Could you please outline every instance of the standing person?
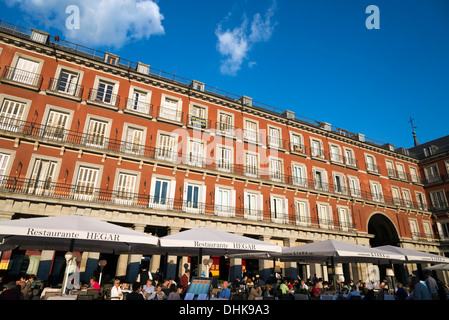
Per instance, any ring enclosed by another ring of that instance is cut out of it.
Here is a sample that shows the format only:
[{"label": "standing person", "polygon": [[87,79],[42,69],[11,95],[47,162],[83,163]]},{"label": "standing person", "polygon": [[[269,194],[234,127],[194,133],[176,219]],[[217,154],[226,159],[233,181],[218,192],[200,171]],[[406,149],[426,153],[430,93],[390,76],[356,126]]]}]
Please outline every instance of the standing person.
[{"label": "standing person", "polygon": [[431,276],[430,272],[426,272],[425,276],[426,280],[425,281],[426,283],[433,300],[439,300],[438,287],[438,285],[435,279]]},{"label": "standing person", "polygon": [[413,276],[412,275],[410,282],[410,287],[412,291],[407,298],[407,300],[432,300],[432,297],[428,289],[425,284],[421,283],[418,278],[419,277]]},{"label": "standing person", "polygon": [[111,300],[123,300],[123,294],[120,287],[120,280],[116,279],[114,282],[114,286],[111,289]]},{"label": "standing person", "polygon": [[184,274],[183,275],[180,280],[180,284],[183,288],[183,292],[184,294],[187,290],[189,285],[189,280],[190,270],[188,269],[186,269]]}]

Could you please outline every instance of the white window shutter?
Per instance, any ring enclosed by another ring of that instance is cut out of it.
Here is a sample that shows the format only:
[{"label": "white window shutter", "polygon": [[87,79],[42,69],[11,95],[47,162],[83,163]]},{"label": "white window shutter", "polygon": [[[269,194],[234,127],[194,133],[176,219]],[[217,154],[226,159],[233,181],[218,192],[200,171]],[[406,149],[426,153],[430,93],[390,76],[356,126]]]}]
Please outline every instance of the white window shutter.
[{"label": "white window shutter", "polygon": [[169,203],[168,207],[169,209],[173,209],[174,199],[175,199],[176,185],[176,180],[171,180],[169,183],[170,192],[168,198]]},{"label": "white window shutter", "polygon": [[288,223],[289,221],[289,216],[288,203],[288,199],[284,199],[284,205],[283,216],[284,222]]},{"label": "white window shutter", "polygon": [[231,194],[230,205],[231,208],[229,208],[229,212],[233,214],[234,217],[235,215],[236,209],[235,211],[236,205],[236,190],[232,189],[234,190],[231,190]]},{"label": "white window shutter", "polygon": [[207,189],[206,185],[202,185],[200,189],[200,207],[201,213],[205,213],[206,201],[206,193]]}]

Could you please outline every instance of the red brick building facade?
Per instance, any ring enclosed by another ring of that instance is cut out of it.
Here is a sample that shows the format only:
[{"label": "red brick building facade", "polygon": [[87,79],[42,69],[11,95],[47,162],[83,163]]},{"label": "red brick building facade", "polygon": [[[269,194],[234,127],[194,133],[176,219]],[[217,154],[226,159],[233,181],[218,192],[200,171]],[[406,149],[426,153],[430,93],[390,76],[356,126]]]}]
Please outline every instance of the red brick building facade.
[{"label": "red brick building facade", "polygon": [[[434,225],[418,158],[388,144],[380,144],[340,128],[303,118],[290,111],[283,112],[256,102],[247,96],[237,97],[204,84],[167,74],[142,63],[134,63],[112,54],[99,52],[60,40],[38,31],[23,29],[12,31],[11,26],[3,23],[0,29],[0,184],[1,218],[6,219],[72,214],[76,213],[108,221],[160,236],[203,225],[289,246],[330,238],[372,246],[392,244],[440,254],[440,235]],[[117,275],[134,275],[141,257],[121,257],[117,262]],[[34,253],[21,256],[39,256],[35,269],[39,275],[47,275],[55,265],[42,269],[42,260],[54,260],[58,253]],[[14,253],[2,253],[2,266],[9,269]],[[258,261],[259,270],[270,269],[270,262]],[[285,264],[284,271],[296,272],[297,264]],[[99,259],[98,255],[83,253],[83,260]],[[174,263],[181,266],[186,258],[176,258]],[[357,268],[345,270],[356,278]],[[162,260],[152,257],[151,266]],[[85,273],[93,272],[85,262]],[[231,260],[231,267],[240,262]]]}]

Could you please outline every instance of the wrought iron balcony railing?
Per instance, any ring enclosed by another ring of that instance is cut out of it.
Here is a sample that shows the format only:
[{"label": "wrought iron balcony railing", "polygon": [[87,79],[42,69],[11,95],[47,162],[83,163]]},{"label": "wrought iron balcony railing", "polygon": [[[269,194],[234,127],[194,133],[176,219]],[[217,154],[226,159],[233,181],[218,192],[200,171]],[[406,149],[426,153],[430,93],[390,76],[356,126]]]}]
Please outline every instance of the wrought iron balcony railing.
[{"label": "wrought iron balcony railing", "polygon": [[33,87],[37,89],[41,87],[43,80],[43,76],[39,74],[35,73],[9,66],[5,66],[3,70],[1,75],[1,79],[20,84],[22,84]]}]

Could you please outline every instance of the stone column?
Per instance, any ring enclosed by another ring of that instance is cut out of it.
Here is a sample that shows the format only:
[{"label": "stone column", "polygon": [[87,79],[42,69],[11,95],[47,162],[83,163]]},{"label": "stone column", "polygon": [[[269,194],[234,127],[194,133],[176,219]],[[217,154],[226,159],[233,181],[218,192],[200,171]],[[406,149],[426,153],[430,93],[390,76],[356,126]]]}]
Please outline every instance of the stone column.
[{"label": "stone column", "polygon": [[[166,279],[173,278],[173,280],[175,280],[177,272],[177,263],[178,257],[175,255],[167,255],[167,266],[165,272],[165,277]],[[170,235],[175,234],[180,232],[181,228],[177,227],[170,227],[168,230],[168,235]]]},{"label": "stone column", "polygon": [[51,270],[53,260],[55,252],[54,250],[42,250],[38,269],[37,274],[36,276],[37,280],[44,280],[44,281],[48,280],[49,275]]},{"label": "stone column", "polygon": [[[142,254],[133,254],[128,256],[128,261],[126,275],[126,281],[131,283],[135,282],[140,271],[140,267],[142,258]],[[134,230],[140,232],[144,233],[144,232],[146,225],[144,224],[134,224]]]},{"label": "stone column", "polygon": [[[90,279],[94,274],[98,267],[98,263],[100,255],[100,253],[94,252],[84,252],[82,255],[82,259],[80,265],[80,280],[88,283]],[[98,275],[96,278],[97,282],[98,280]]]},{"label": "stone column", "polygon": [[229,279],[227,279],[231,282],[235,280],[238,276],[240,280],[242,277],[242,259],[240,258],[230,258],[230,264],[229,275]]},{"label": "stone column", "polygon": [[[284,265],[284,269],[285,277],[294,279],[298,279],[297,270],[297,262],[285,262]],[[295,239],[290,238],[286,238],[285,240],[284,238],[284,246],[287,247],[291,247],[295,246]]]},{"label": "stone column", "polygon": [[[275,266],[273,260],[267,259],[260,259],[259,262],[259,275],[261,279],[266,280],[271,276],[272,272],[272,267],[274,270]],[[269,243],[271,238],[270,236],[262,235],[259,240]],[[274,271],[273,274],[274,276]]]}]

